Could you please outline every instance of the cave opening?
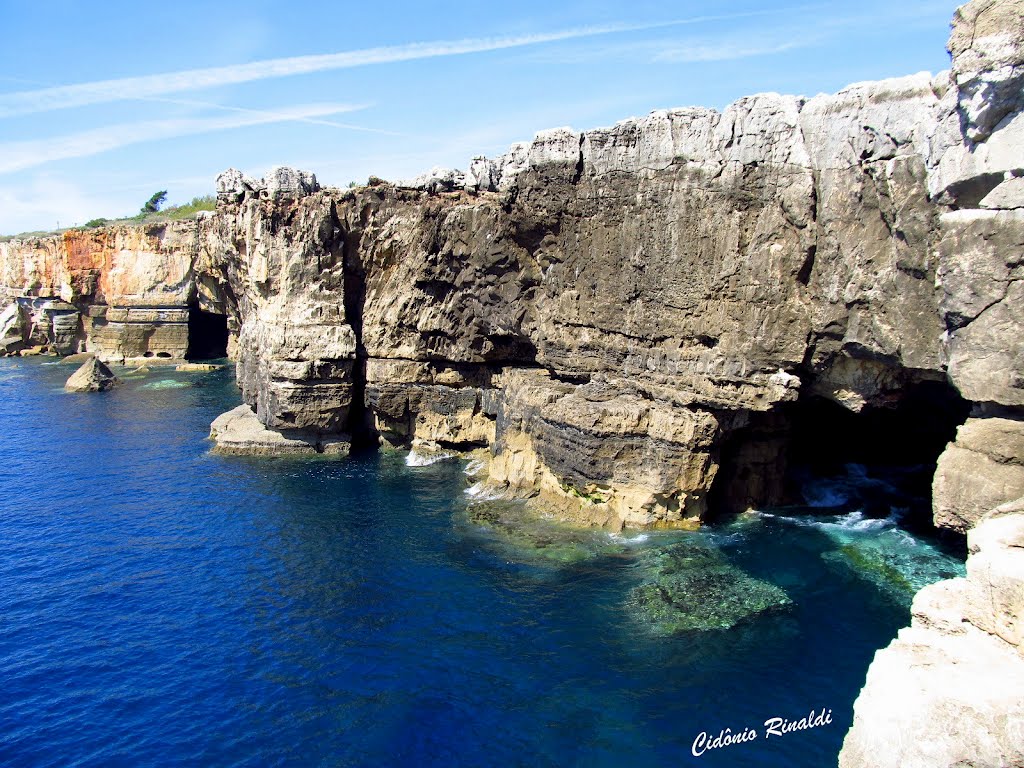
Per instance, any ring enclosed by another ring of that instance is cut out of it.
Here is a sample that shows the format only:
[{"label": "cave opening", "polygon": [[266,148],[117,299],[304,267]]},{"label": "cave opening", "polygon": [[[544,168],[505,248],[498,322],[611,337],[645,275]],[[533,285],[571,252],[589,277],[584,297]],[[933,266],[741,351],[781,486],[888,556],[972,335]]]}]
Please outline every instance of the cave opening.
[{"label": "cave opening", "polygon": [[187,360],[207,360],[223,358],[227,356],[227,351],[229,335],[227,319],[226,315],[208,312],[201,309],[198,302],[191,302],[188,308],[188,347],[186,355]]},{"label": "cave opening", "polygon": [[860,511],[866,517],[888,517],[895,506],[901,508],[901,524],[911,529],[933,531],[931,511],[931,483],[939,456],[970,413],[970,404],[945,380],[924,380],[909,385],[887,406],[865,406],[859,413],[804,390],[797,401],[770,413],[751,413],[746,424],[730,432],[718,451],[719,469],[709,496],[709,513],[713,516],[769,507],[786,506],[801,508],[810,514]]},{"label": "cave opening", "polygon": [[802,395],[791,408],[783,498],[786,503],[821,508],[859,509],[868,518],[888,517],[895,506],[901,508],[901,523],[911,529],[932,530],[931,485],[939,456],[970,414],[970,405],[946,380],[925,380],[910,384],[901,392],[898,401],[886,406],[867,405],[857,413],[826,398],[810,394]]}]

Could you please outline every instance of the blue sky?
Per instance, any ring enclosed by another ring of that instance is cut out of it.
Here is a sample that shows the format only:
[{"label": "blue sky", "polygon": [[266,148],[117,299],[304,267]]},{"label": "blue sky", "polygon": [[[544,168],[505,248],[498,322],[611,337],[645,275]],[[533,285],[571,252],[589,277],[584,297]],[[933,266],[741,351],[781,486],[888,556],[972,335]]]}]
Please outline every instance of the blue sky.
[{"label": "blue sky", "polygon": [[212,192],[215,174],[230,166],[258,176],[274,165],[291,165],[315,172],[322,183],[340,186],[373,174],[390,179],[411,177],[435,165],[465,168],[472,155],[496,155],[541,129],[566,125],[582,131],[660,108],[699,105],[720,108],[741,96],[766,91],[809,95],[834,91],[855,81],[946,69],[948,25],[957,3],[935,0],[836,2],[593,0],[520,0],[514,3],[456,2],[188,2],[163,3],[0,0],[0,220],[0,234],[67,226],[93,218],[132,215],[156,190],[167,189],[170,204]]}]

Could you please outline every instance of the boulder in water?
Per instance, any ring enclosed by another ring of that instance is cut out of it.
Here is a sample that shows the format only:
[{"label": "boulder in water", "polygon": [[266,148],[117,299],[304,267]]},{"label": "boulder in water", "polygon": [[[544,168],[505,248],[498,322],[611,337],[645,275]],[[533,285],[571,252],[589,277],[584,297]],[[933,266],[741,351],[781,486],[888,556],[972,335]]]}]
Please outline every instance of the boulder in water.
[{"label": "boulder in water", "polygon": [[92,392],[109,390],[121,382],[107,366],[96,358],[92,357],[83,364],[67,381],[65,385],[65,390],[71,392]]}]

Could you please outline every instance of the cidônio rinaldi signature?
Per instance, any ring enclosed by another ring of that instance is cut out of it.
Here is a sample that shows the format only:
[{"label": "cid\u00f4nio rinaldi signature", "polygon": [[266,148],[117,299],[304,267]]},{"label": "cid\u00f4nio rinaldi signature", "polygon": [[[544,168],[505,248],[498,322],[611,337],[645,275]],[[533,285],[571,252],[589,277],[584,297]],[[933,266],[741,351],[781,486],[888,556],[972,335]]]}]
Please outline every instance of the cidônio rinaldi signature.
[{"label": "cid\u00f4nio rinaldi signature", "polygon": [[[826,709],[821,711],[811,710],[807,716],[794,720],[773,716],[764,721],[763,736],[766,741],[774,737],[779,737],[795,732],[832,724],[832,709]],[[691,749],[692,755],[699,757],[709,750],[750,742],[762,738],[762,733],[754,728],[746,727],[735,733],[729,728],[722,729],[716,736],[703,731],[694,739]]]}]

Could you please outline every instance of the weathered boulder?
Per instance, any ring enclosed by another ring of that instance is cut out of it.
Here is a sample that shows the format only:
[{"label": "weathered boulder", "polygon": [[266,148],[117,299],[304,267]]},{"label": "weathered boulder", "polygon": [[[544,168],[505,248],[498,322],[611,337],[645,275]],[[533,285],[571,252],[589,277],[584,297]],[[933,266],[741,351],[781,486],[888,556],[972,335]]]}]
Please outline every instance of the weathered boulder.
[{"label": "weathered boulder", "polygon": [[1024,498],[996,510],[968,534],[970,553],[967,564],[967,577],[937,583],[920,591],[913,601],[911,626],[900,631],[898,638],[876,654],[854,708],[854,724],[845,739],[839,762],[841,768],[930,768],[1023,766],[1024,758],[1024,645]]},{"label": "weathered boulder", "polygon": [[215,442],[214,453],[226,455],[283,456],[311,455],[319,453],[341,456],[347,455],[349,443],[339,435],[323,438],[307,432],[294,432],[287,434],[266,427],[249,406],[243,404],[217,417],[211,425],[210,438]]},{"label": "weathered boulder", "polygon": [[283,166],[277,166],[270,169],[263,180],[265,185],[266,193],[271,199],[292,198],[298,198],[318,191],[320,186],[314,173]]},{"label": "weathered boulder", "polygon": [[262,180],[255,179],[234,168],[230,168],[217,175],[215,182],[215,187],[218,199],[225,202],[239,203],[246,194],[258,194],[267,187]]},{"label": "weathered boulder", "polygon": [[959,109],[965,119],[967,138],[974,142],[984,141],[991,135],[1002,120],[1020,109],[1021,94],[1024,89],[1024,0],[975,0],[958,8],[955,14],[948,46],[953,60],[952,76],[957,86]]},{"label": "weathered boulder", "polygon": [[972,209],[1011,173],[1021,168],[1020,148],[1024,139],[1024,117],[1021,113],[1024,89],[1024,11],[1020,0],[971,0],[956,11],[948,47],[953,60],[950,75],[937,77],[937,91],[943,95],[930,142],[928,192],[939,202]]},{"label": "weathered boulder", "polygon": [[466,175],[461,171],[454,169],[439,167],[434,167],[429,171],[412,179],[397,182],[396,186],[423,190],[432,194],[457,191],[466,185]]},{"label": "weathered boulder", "polygon": [[956,440],[948,445],[940,457],[933,482],[933,503],[935,524],[940,527],[965,533],[991,509],[1024,495],[1024,422],[1000,418],[970,419],[958,429]]},{"label": "weathered boulder", "polygon": [[95,357],[90,357],[75,373],[70,376],[65,385],[65,390],[71,392],[95,392],[109,390],[121,382],[106,365]]}]

